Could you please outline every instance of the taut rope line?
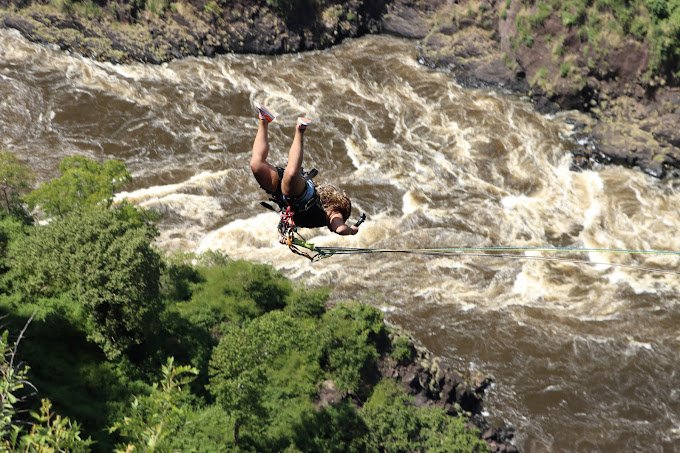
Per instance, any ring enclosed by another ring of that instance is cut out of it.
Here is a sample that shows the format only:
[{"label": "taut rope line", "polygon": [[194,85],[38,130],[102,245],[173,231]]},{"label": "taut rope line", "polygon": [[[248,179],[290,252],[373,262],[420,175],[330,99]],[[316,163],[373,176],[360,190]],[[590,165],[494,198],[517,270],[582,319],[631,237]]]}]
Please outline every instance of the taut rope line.
[{"label": "taut rope line", "polygon": [[457,255],[490,258],[510,258],[528,260],[565,262],[581,264],[608,266],[631,269],[641,271],[674,275],[680,275],[680,271],[631,264],[619,263],[597,262],[573,258],[537,256],[517,254],[521,252],[579,253],[605,253],[635,255],[653,255],[680,256],[680,251],[610,248],[540,247],[522,247],[504,246],[470,247],[425,248],[405,249],[337,247],[317,247],[305,241],[296,240],[294,246],[305,248],[315,254],[307,257],[315,261],[335,255],[351,255],[385,253],[412,254],[431,256],[453,256]]}]

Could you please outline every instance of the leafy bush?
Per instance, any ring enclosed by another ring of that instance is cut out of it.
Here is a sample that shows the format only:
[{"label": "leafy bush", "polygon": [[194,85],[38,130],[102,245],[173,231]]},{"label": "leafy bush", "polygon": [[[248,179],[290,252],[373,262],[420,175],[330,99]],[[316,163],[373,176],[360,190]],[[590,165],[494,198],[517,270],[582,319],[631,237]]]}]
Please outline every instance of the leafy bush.
[{"label": "leafy bush", "polygon": [[371,375],[375,375],[376,360],[380,351],[388,341],[381,312],[375,308],[364,304],[351,302],[339,305],[324,315],[322,327],[323,355],[322,362],[326,370],[330,372],[338,387],[341,391],[358,392],[365,390],[360,386],[362,383],[371,384]]},{"label": "leafy bush", "polygon": [[418,408],[414,406],[413,398],[405,394],[404,390],[391,380],[383,380],[374,388],[373,393],[362,409],[361,414],[371,431],[372,447],[379,451],[400,452],[426,451],[435,453],[480,453],[489,451],[487,444],[479,438],[478,433],[466,427],[466,419],[459,417],[450,417],[443,410],[435,408]]},{"label": "leafy bush", "polygon": [[31,412],[33,422],[20,419],[20,408],[25,402],[25,397],[21,395],[29,388],[34,388],[27,379],[30,368],[16,357],[18,345],[22,338],[24,331],[20,333],[13,345],[9,339],[9,331],[5,330],[0,337],[0,446],[6,451],[19,451],[34,452],[52,451],[87,452],[92,443],[90,439],[81,438],[79,424],[52,412],[50,400],[42,399],[40,413]]},{"label": "leafy bush", "polygon": [[397,363],[402,364],[408,363],[414,359],[416,351],[412,343],[409,338],[402,336],[398,336],[392,343],[392,349],[390,355]]},{"label": "leafy bush", "polygon": [[126,444],[122,445],[120,451],[131,451],[136,448],[142,451],[166,451],[171,438],[185,422],[189,407],[187,400],[188,395],[186,388],[198,371],[190,366],[175,366],[174,360],[171,356],[162,368],[162,380],[153,386],[149,395],[135,397],[128,413],[125,417],[110,428],[110,432],[119,431],[121,435],[129,440]]},{"label": "leafy bush", "polygon": [[287,297],[285,310],[294,317],[299,317],[320,318],[326,311],[326,303],[328,299],[329,292],[325,289],[317,289],[313,290],[297,290]]},{"label": "leafy bush", "polygon": [[127,218],[121,218],[116,210],[100,208],[84,212],[76,212],[42,226],[33,228],[30,234],[13,242],[9,250],[10,275],[13,289],[30,299],[55,296],[64,293],[71,294],[79,303],[84,313],[84,327],[88,337],[101,346],[108,356],[112,358],[136,345],[140,344],[157,318],[161,259],[151,243],[156,234],[155,229]]},{"label": "leafy bush", "polygon": [[10,243],[17,238],[23,235],[24,231],[24,224],[12,216],[0,214],[0,291],[2,291],[3,285],[2,275],[6,273],[9,268],[9,264],[7,261],[7,255]]},{"label": "leafy bush", "polygon": [[392,381],[384,380],[375,387],[371,396],[362,409],[361,413],[372,434],[372,438],[375,448],[380,451],[401,452],[409,452],[417,450],[416,446],[421,428],[416,409],[412,401],[398,385]]},{"label": "leafy bush", "polygon": [[308,400],[316,393],[316,386],[322,374],[318,364],[318,349],[315,326],[312,321],[296,319],[282,312],[270,312],[241,327],[231,326],[214,350],[210,365],[210,391],[225,410],[234,417],[233,436],[236,446],[241,443],[242,428],[246,430],[256,438],[261,438],[265,429],[261,422],[275,418],[275,414],[282,412],[288,403]]},{"label": "leafy bush", "polygon": [[5,151],[0,151],[0,206],[6,213],[15,215],[20,214],[21,217],[25,217],[21,197],[30,187],[33,183],[34,179],[34,175],[27,166],[23,165],[12,153]]},{"label": "leafy bush", "polygon": [[109,160],[101,164],[93,160],[80,156],[71,156],[63,159],[60,164],[60,170],[61,176],[44,184],[29,194],[26,199],[31,207],[40,206],[47,215],[52,216],[64,215],[79,209],[100,205],[107,206],[111,204],[114,193],[132,178],[122,162],[114,160]]},{"label": "leafy bush", "polygon": [[669,9],[668,0],[646,0],[645,3],[648,9],[653,16],[657,19],[666,19],[669,15]]},{"label": "leafy bush", "polygon": [[418,410],[418,416],[421,426],[420,438],[421,438],[422,451],[426,451],[430,453],[478,453],[487,452],[489,449],[488,445],[480,439],[478,431],[467,426],[466,419],[462,417],[450,417],[443,409],[435,408],[422,408]]},{"label": "leafy bush", "polygon": [[286,298],[294,291],[291,283],[270,266],[250,263],[243,261],[233,261],[223,265],[201,266],[197,269],[200,276],[200,281],[191,286],[192,296],[190,302],[178,307],[179,311],[189,318],[211,330],[224,322],[241,323],[255,318],[269,311],[284,308],[286,304]]}]

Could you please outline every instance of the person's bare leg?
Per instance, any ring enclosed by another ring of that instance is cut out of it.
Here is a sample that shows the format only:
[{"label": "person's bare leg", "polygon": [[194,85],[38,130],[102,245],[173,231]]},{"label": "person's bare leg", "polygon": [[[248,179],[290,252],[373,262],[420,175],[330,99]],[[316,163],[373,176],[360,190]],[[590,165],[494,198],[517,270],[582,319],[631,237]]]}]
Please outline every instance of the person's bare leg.
[{"label": "person's bare leg", "polygon": [[303,194],[306,188],[306,181],[301,173],[304,151],[304,132],[307,125],[301,125],[299,121],[296,126],[295,135],[289,153],[287,165],[284,172],[282,183],[282,191],[284,195],[291,197],[298,197]]},{"label": "person's bare leg", "polygon": [[260,119],[256,136],[253,145],[250,166],[254,176],[261,187],[266,191],[272,193],[276,191],[278,183],[278,173],[275,167],[268,163],[267,159],[269,151],[268,134],[268,124],[266,120]]}]

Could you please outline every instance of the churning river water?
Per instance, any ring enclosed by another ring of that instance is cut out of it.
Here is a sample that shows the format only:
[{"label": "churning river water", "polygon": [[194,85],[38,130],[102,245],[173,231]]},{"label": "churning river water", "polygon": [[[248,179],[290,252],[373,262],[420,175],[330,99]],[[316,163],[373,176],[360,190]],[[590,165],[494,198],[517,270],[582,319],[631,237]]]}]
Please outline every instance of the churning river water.
[{"label": "churning river water", "polygon": [[[12,31],[0,30],[0,147],[11,151],[35,169],[41,181],[56,176],[60,158],[74,154],[125,161],[135,180],[120,197],[162,213],[159,247],[171,251],[222,250],[232,257],[271,264],[296,281],[333,288],[333,299],[354,298],[381,308],[390,322],[411,331],[417,340],[461,370],[489,373],[497,379],[485,402],[492,421],[516,427],[518,445],[525,451],[680,451],[680,276],[610,266],[461,256],[368,255],[333,257],[313,264],[277,244],[277,216],[258,205],[265,198],[247,167],[256,126],[254,102],[263,102],[281,116],[270,126],[271,160],[284,164],[297,116],[303,113],[316,120],[306,133],[306,166],[320,169],[317,181],[343,187],[353,199],[354,216],[366,211],[369,219],[356,237],[338,237],[327,231],[302,231],[307,238],[320,245],[396,248],[505,245],[518,246],[601,247],[680,250],[680,182],[656,180],[637,171],[612,166],[581,172],[570,172],[571,128],[561,116],[549,117],[536,113],[527,101],[492,91],[461,88],[446,75],[417,64],[413,42],[385,37],[366,37],[326,51],[274,57],[231,55],[210,59],[187,59],[160,66],[103,64],[29,43]],[[589,254],[586,260],[679,270],[678,257]]]}]

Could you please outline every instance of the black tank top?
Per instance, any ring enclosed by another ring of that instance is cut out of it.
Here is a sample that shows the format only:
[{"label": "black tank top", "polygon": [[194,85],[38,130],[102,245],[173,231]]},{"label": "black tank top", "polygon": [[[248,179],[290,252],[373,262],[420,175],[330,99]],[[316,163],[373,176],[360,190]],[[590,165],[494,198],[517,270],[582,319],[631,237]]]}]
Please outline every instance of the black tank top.
[{"label": "black tank top", "polygon": [[317,193],[314,193],[315,200],[311,207],[305,211],[295,212],[293,218],[296,226],[307,228],[314,228],[328,226],[328,219],[325,211],[322,206],[321,202]]}]

